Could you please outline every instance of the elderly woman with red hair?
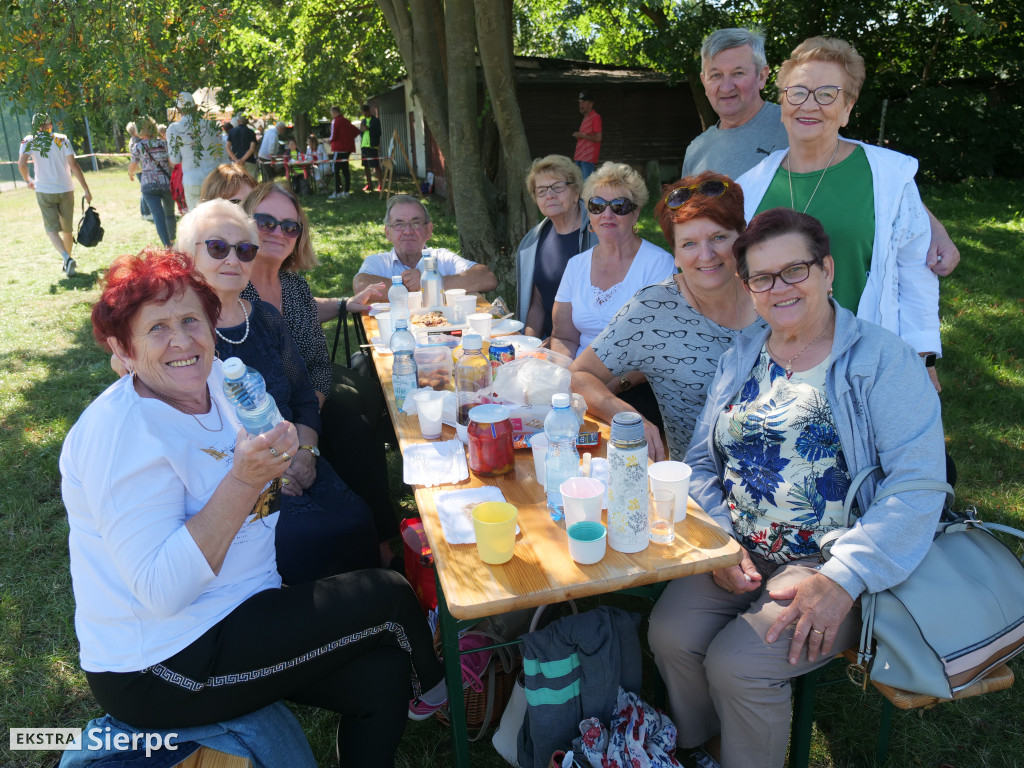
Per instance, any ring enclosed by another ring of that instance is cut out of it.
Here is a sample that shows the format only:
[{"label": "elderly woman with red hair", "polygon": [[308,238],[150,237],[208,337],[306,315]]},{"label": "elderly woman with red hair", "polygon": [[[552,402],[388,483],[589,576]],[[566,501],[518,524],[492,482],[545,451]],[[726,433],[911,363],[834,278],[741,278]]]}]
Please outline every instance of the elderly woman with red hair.
[{"label": "elderly woman with red hair", "polygon": [[[650,383],[660,409],[671,456],[680,461],[687,448],[719,358],[743,330],[759,324],[753,305],[738,277],[731,245],[745,228],[742,189],[727,177],[709,171],[666,186],[654,212],[672,249],[679,272],[662,281],[639,290],[588,348],[582,351],[572,365],[572,390],[583,394],[591,411],[608,422],[616,412],[637,410],[617,396],[643,374]],[[665,458],[662,440],[656,426],[645,420],[649,451],[656,461]]]},{"label": "elderly woman with red hair", "polygon": [[112,716],[137,729],[187,728],[237,718],[283,698],[340,712],[339,737],[342,766],[392,766],[412,693],[425,691],[424,700],[443,699],[443,673],[413,591],[400,575],[382,569],[364,570],[282,589],[275,561],[278,480],[300,448],[294,425],[284,421],[263,435],[248,437],[223,393],[223,370],[213,351],[220,301],[185,256],[173,251],[149,251],[115,260],[92,316],[94,337],[130,371],[90,404],[69,433],[61,453],[62,492],[70,524],[69,546],[81,663],[95,698]]}]

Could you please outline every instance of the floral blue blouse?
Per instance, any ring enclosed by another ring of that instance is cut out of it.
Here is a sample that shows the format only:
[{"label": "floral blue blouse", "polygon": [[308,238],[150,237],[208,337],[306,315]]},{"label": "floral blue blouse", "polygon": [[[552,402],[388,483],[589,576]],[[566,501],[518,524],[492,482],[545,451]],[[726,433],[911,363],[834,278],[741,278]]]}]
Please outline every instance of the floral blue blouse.
[{"label": "floral blue blouse", "polygon": [[724,485],[732,511],[733,525],[745,548],[779,564],[818,554],[820,537],[829,531],[847,525],[842,513],[844,499],[851,480],[825,393],[825,376],[831,357],[809,371],[793,373],[790,378],[762,347],[759,358],[739,393],[717,420],[714,445],[724,458]]}]

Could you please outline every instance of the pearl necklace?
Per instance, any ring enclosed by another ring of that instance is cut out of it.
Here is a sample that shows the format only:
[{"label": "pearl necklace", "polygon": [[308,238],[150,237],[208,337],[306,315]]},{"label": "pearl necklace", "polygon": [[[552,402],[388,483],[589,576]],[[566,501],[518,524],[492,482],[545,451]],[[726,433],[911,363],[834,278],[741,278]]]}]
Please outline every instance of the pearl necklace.
[{"label": "pearl necklace", "polygon": [[245,320],[245,331],[243,337],[236,341],[228,338],[221,333],[219,329],[215,327],[215,332],[218,337],[229,344],[236,345],[241,344],[247,340],[250,330],[250,322],[249,315],[246,311],[245,306],[240,297],[237,300],[239,305],[242,310]]},{"label": "pearl necklace", "polygon": [[[802,212],[806,213],[827,171],[836,158],[839,147],[839,139],[837,138],[836,146],[832,155],[829,161],[823,170],[821,175],[809,199]],[[789,184],[789,189],[791,200],[791,208],[796,211],[792,184],[791,161],[791,155],[787,155],[787,169]]]}]

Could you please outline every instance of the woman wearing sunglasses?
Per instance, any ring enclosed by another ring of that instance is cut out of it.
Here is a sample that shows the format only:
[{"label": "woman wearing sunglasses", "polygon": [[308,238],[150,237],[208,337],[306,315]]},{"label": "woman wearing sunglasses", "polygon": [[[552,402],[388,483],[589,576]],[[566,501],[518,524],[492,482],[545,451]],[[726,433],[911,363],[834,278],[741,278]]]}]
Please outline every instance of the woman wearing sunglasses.
[{"label": "woman wearing sunglasses", "polygon": [[590,228],[585,205],[581,197],[583,178],[579,169],[570,158],[560,155],[551,155],[534,160],[526,180],[526,186],[544,218],[539,224],[524,237],[518,248],[516,260],[518,295],[518,315],[525,323],[524,334],[544,339],[550,338],[553,326],[552,313],[555,296],[567,263],[574,256],[596,245],[596,237]]},{"label": "woman wearing sunglasses", "polygon": [[928,216],[914,179],[918,166],[916,159],[893,151],[845,139],[838,133],[848,122],[865,78],[864,60],[849,43],[838,39],[815,37],[801,43],[781,67],[777,79],[784,126],[789,138],[789,149],[775,152],[738,179],[746,194],[746,217],[779,206],[811,214],[822,222],[832,242],[836,269],[834,296],[841,306],[896,333],[920,353],[938,390],[934,361],[941,352],[938,306],[938,279],[926,263],[931,233]]},{"label": "woman wearing sunglasses", "polygon": [[219,199],[203,203],[181,220],[178,248],[192,258],[197,269],[217,295],[222,308],[215,328],[217,354],[220,358],[237,357],[261,373],[284,418],[295,425],[301,447],[290,459],[282,478],[281,514],[276,530],[277,563],[282,578],[289,586],[340,573],[378,565],[375,525],[369,507],[338,476],[327,461],[320,457],[320,421],[319,405],[303,361],[281,314],[264,301],[243,299],[240,294],[247,285],[259,250],[257,226],[240,207]]},{"label": "woman wearing sunglasses", "polygon": [[[791,679],[828,663],[834,654],[856,643],[861,624],[850,607],[863,592],[875,593],[900,583],[916,568],[929,548],[945,495],[939,490],[904,490],[874,501],[879,489],[943,477],[945,461],[939,398],[913,349],[890,332],[855,316],[832,299],[835,271],[829,238],[816,218],[782,207],[756,215],[734,245],[738,271],[767,329],[741,335],[721,359],[685,461],[693,468],[689,494],[742,547],[739,565],[672,581],[651,614],[649,641],[669,695],[669,708],[681,748],[706,747],[698,765],[728,768],[781,768],[785,763],[791,715]],[[877,469],[857,490],[858,522],[848,530],[844,498],[860,471]],[[827,555],[822,557],[823,536],[838,534]]]},{"label": "woman wearing sunglasses", "polygon": [[594,340],[619,310],[640,288],[661,281],[675,271],[670,253],[638,237],[636,226],[641,210],[649,197],[644,180],[629,165],[607,162],[586,180],[582,192],[583,199],[587,201],[590,227],[597,237],[596,246],[573,257],[566,266],[555,297],[551,349],[574,358]]},{"label": "woman wearing sunglasses", "polygon": [[[725,176],[709,171],[664,187],[654,213],[673,251],[679,272],[638,291],[587,349],[583,350],[572,365],[572,389],[584,395],[590,410],[607,421],[617,412],[638,409],[606,386],[606,382],[630,382],[628,376],[643,374],[649,382],[660,413],[671,459],[683,460],[719,359],[743,330],[760,324],[752,304],[737,275],[732,245],[745,228],[742,189]],[[649,453],[655,461],[667,458],[656,425],[645,419]]]},{"label": "woman wearing sunglasses", "polygon": [[269,181],[258,186],[244,201],[243,207],[253,218],[259,231],[260,249],[254,262],[249,285],[242,294],[245,299],[266,301],[281,313],[303,359],[320,405],[323,425],[321,449],[332,465],[338,468],[346,481],[369,505],[373,513],[378,535],[381,565],[389,565],[393,557],[388,542],[399,534],[398,521],[388,489],[386,456],[378,427],[378,416],[384,409],[379,384],[331,362],[321,324],[337,317],[342,306],[353,313],[365,309],[364,303],[375,300],[379,287],[371,286],[350,299],[314,298],[302,271],[317,266],[308,220],[294,193],[278,184]]}]

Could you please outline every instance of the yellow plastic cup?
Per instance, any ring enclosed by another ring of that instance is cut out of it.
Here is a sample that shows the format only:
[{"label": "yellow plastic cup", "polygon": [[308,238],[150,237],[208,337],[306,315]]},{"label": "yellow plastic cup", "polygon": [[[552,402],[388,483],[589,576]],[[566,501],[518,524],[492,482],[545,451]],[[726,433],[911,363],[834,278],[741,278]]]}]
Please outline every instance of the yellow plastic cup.
[{"label": "yellow plastic cup", "polygon": [[513,558],[518,510],[513,504],[505,502],[484,502],[473,508],[472,515],[478,550],[481,560],[485,563],[494,565],[506,563]]}]

